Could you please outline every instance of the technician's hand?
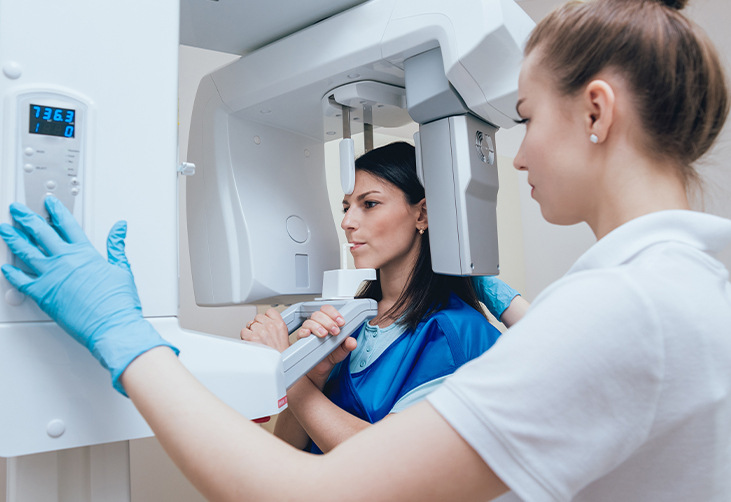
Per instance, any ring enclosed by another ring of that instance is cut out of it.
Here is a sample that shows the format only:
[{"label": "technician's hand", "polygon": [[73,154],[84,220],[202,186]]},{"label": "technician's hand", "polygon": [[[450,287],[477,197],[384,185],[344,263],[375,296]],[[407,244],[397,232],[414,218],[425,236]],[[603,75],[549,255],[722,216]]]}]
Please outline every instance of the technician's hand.
[{"label": "technician's hand", "polygon": [[492,276],[478,276],[472,278],[472,283],[479,300],[487,307],[491,314],[508,328],[520,320],[527,311],[529,306],[528,302],[522,299],[519,293],[504,282],[497,278]]},{"label": "technician's hand", "polygon": [[240,336],[242,340],[263,344],[282,352],[290,347],[288,329],[286,324],[278,311],[274,309],[270,309],[264,314],[260,314],[256,315],[254,321],[248,323],[246,327],[241,331]]},{"label": "technician's hand", "polygon": [[472,278],[472,283],[479,299],[496,319],[500,320],[503,313],[509,306],[513,298],[519,295],[518,292],[496,277],[492,276],[477,276]]},{"label": "technician's hand", "polygon": [[80,343],[89,349],[94,357],[110,371],[115,389],[126,395],[119,378],[130,363],[139,355],[157,346],[168,346],[178,354],[177,349],[164,340],[144,318],[131,270],[125,254],[126,221],[117,222],[110,231],[107,242],[108,260],[104,259],[93,247],[72,215],[55,197],[48,196],[44,201],[52,222],[53,228],[41,217],[22,204],[12,203],[9,211],[21,229],[5,224],[0,225],[0,234],[12,252],[20,258],[38,277],[34,278],[8,264],[2,266],[2,271],[8,281],[21,292],[33,299],[43,311]]}]

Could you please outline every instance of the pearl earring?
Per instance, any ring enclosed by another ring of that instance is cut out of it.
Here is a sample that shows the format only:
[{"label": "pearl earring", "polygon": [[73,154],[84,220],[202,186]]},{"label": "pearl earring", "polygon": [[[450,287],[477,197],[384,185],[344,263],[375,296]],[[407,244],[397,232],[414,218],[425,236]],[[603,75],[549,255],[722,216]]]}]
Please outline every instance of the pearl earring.
[{"label": "pearl earring", "polygon": [[423,235],[425,230],[422,228],[423,229],[419,229],[419,234],[422,235]]},{"label": "pearl earring", "polygon": [[597,144],[599,140],[598,136],[595,134],[591,134],[590,139],[590,140],[593,144]]}]

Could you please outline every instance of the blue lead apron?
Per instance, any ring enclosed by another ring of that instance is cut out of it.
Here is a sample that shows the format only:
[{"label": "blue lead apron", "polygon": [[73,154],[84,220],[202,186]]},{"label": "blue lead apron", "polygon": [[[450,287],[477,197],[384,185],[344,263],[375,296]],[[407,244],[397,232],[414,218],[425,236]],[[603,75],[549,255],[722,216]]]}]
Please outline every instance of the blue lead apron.
[{"label": "blue lead apron", "polygon": [[[350,354],[334,368],[323,391],[331,401],[347,412],[371,424],[379,421],[389,414],[397,402],[410,391],[430,381],[451,374],[464,363],[480,355],[494,344],[500,334],[484,317],[453,294],[447,308],[438,312],[419,324],[415,330],[404,332],[372,363],[363,370],[352,374],[350,370]],[[311,440],[306,450],[315,453],[323,453]],[[356,337],[361,331],[362,327],[354,332]]]}]

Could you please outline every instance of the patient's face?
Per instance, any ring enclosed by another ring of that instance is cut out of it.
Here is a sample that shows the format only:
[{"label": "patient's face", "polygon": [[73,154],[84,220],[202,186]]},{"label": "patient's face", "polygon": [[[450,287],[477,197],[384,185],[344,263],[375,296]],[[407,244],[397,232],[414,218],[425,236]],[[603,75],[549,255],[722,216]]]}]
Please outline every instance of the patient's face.
[{"label": "patient's face", "polygon": [[341,226],[345,232],[348,242],[355,244],[351,251],[357,268],[370,268],[381,269],[381,273],[399,270],[408,274],[413,267],[419,251],[420,240],[418,236],[417,223],[420,211],[419,206],[411,206],[407,201],[404,193],[389,182],[363,171],[357,171],[353,194],[345,195],[343,202],[344,216]]}]

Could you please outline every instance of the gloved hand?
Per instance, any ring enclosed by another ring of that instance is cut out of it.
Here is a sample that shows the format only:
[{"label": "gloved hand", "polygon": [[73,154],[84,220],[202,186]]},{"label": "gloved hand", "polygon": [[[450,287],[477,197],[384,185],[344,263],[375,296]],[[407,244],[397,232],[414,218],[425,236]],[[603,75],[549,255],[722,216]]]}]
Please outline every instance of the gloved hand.
[{"label": "gloved hand", "polygon": [[126,222],[120,221],[113,226],[107,240],[108,262],[96,251],[72,215],[58,199],[49,195],[44,201],[52,222],[53,228],[41,217],[22,204],[12,203],[9,211],[22,230],[17,229],[7,224],[0,225],[0,234],[12,252],[20,258],[38,277],[32,278],[17,268],[7,264],[2,266],[2,272],[12,285],[35,301],[43,311],[80,343],[86,347],[102,365],[110,371],[114,388],[126,396],[119,379],[126,368],[139,355],[157,346],[167,346],[177,353],[178,349],[166,342],[144,318],[131,270],[125,254]]},{"label": "gloved hand", "polygon": [[473,286],[477,294],[479,300],[487,307],[490,312],[499,321],[503,313],[510,305],[515,296],[519,296],[518,292],[499,279],[493,276],[474,276],[472,279]]}]

